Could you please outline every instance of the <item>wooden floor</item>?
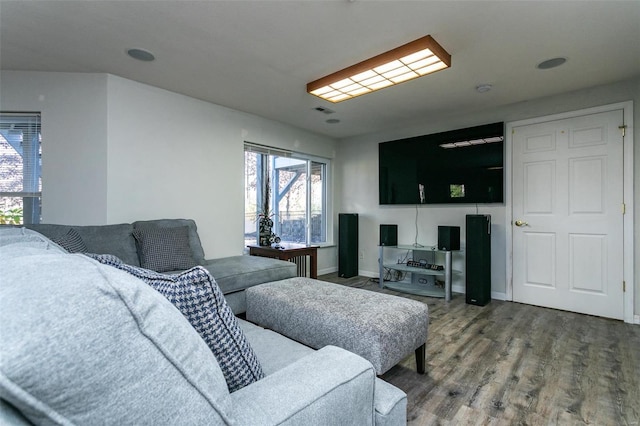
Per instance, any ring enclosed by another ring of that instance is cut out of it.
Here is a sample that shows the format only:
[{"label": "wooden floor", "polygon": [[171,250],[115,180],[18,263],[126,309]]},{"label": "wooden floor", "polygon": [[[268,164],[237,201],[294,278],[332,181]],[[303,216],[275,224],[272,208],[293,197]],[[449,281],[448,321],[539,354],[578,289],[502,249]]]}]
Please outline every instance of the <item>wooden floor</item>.
[{"label": "wooden floor", "polygon": [[[408,396],[408,420],[410,425],[640,425],[640,326],[601,318],[510,302],[494,301],[483,307],[464,304],[464,295],[456,294],[448,304],[442,299],[409,295],[383,289],[387,293],[411,298],[428,304],[430,316],[429,335],[427,342],[427,375],[416,374],[414,354],[380,377],[405,391]],[[321,280],[377,291],[382,291],[366,277],[340,278],[336,273],[320,276]]]}]

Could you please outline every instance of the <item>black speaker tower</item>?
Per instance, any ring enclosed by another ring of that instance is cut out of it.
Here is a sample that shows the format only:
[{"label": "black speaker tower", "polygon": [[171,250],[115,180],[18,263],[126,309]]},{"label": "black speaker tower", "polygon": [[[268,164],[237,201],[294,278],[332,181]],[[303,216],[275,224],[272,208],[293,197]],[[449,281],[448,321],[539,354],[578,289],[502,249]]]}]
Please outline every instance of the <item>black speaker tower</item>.
[{"label": "black speaker tower", "polygon": [[339,218],[338,261],[338,276],[345,278],[350,278],[358,275],[358,214],[348,213],[340,213]]},{"label": "black speaker tower", "polygon": [[466,215],[466,244],[465,257],[466,269],[465,273],[466,279],[466,303],[483,306],[490,302],[491,298],[491,215]]}]

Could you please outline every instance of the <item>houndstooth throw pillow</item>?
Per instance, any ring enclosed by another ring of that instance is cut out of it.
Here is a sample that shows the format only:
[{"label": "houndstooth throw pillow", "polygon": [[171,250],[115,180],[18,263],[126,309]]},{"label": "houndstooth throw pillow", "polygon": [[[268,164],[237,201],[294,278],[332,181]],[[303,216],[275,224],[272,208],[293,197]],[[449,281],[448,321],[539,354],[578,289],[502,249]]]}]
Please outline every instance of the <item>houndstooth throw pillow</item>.
[{"label": "houndstooth throw pillow", "polygon": [[232,311],[227,304],[222,293],[214,279],[205,268],[198,266],[176,275],[167,275],[125,264],[115,256],[103,254],[86,254],[102,263],[118,268],[144,281],[168,299],[185,316],[207,344],[218,361],[231,393],[264,377],[261,366],[253,350],[246,339]]},{"label": "houndstooth throw pillow", "polygon": [[66,234],[52,239],[52,241],[56,243],[70,253],[84,253],[88,251],[86,246],[80,235],[74,228],[70,228]]},{"label": "houndstooth throw pillow", "polygon": [[140,265],[144,268],[159,272],[175,271],[188,269],[197,265],[192,253],[189,242],[189,231],[187,226],[166,228],[154,226],[145,226],[145,227],[134,230],[133,235],[137,242],[140,260]]}]

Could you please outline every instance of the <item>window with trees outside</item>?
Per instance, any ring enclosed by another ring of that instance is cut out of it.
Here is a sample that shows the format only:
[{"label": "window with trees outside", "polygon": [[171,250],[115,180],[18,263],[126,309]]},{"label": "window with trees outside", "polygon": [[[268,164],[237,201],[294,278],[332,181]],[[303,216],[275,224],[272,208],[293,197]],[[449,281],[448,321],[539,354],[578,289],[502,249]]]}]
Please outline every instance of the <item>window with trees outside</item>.
[{"label": "window with trees outside", "polygon": [[28,224],[39,223],[41,218],[41,122],[39,113],[16,113],[0,112],[0,224]]},{"label": "window with trees outside", "polygon": [[[285,243],[308,244],[321,244],[327,242],[327,193],[329,166],[329,160],[249,143],[245,143],[245,235],[245,245],[256,245],[258,236],[258,218],[264,208],[265,199],[269,200],[269,213],[274,224],[274,233]],[[270,188],[269,196],[265,198],[267,188]]]}]

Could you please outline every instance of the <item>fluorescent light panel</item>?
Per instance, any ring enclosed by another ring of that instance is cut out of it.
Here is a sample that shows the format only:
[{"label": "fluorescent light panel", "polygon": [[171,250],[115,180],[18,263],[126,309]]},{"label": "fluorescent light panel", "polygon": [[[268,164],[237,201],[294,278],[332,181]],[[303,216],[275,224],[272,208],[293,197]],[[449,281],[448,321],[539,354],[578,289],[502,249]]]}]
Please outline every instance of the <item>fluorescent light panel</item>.
[{"label": "fluorescent light panel", "polygon": [[419,39],[347,68],[307,84],[307,92],[311,94],[334,103],[342,101],[444,69],[451,66],[451,56],[430,36],[426,36]]}]

